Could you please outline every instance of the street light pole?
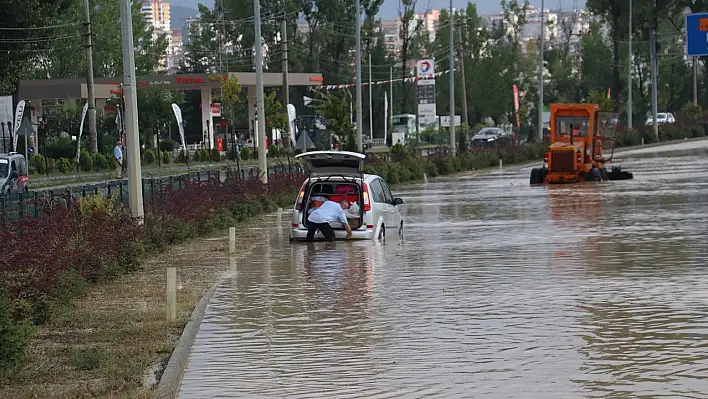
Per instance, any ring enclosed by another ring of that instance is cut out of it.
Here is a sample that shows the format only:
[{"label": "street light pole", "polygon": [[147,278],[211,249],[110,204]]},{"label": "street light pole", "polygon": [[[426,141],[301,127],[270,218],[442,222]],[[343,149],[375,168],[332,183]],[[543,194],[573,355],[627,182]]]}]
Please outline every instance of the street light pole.
[{"label": "street light pole", "polygon": [[139,225],[143,223],[144,215],[139,142],[138,131],[138,119],[135,66],[131,10],[132,2],[128,0],[121,0],[120,16],[122,35],[123,77],[123,87],[125,98],[124,114],[125,118],[126,151],[129,195],[129,207],[131,216],[137,219]]},{"label": "street light pole", "polygon": [[363,139],[362,135],[363,131],[362,120],[363,119],[362,112],[362,84],[361,61],[361,7],[360,0],[356,0],[356,102],[357,136],[357,144],[359,152],[363,152]]},{"label": "street light pole", "polygon": [[454,23],[453,0],[450,0],[450,26],[449,47],[450,69],[449,73],[450,79],[449,99],[450,103],[450,119],[449,136],[451,154],[454,156],[456,152],[456,142],[454,121],[455,111],[455,106],[454,81],[455,76],[454,69],[455,71],[454,62]]},{"label": "street light pole", "polygon": [[633,0],[629,0],[629,19],[628,23],[629,27],[628,37],[629,39],[628,50],[629,54],[628,79],[628,89],[627,106],[627,127],[632,130],[633,126],[633,106],[632,102],[633,88],[632,72],[633,58],[633,49],[632,45],[633,27]]},{"label": "street light pole", "polygon": [[545,40],[544,33],[545,35],[544,20],[544,0],[541,0],[540,21],[540,29],[539,66],[539,86],[538,119],[538,136],[539,142],[543,142],[543,136],[544,94],[544,54]]},{"label": "street light pole", "polygon": [[255,24],[255,43],[256,55],[255,59],[256,69],[256,83],[257,113],[258,161],[261,176],[261,180],[264,184],[268,184],[268,176],[266,152],[265,125],[266,116],[264,110],[263,67],[263,46],[261,32],[260,4],[259,0],[254,0]]}]

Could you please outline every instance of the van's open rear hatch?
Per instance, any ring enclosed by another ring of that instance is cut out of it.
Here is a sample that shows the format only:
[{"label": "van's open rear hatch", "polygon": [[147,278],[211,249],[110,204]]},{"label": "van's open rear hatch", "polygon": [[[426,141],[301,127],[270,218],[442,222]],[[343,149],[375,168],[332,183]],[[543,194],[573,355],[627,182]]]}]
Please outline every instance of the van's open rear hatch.
[{"label": "van's open rear hatch", "polygon": [[312,177],[339,176],[348,177],[363,177],[363,162],[366,156],[363,154],[344,151],[314,151],[298,154],[295,158],[303,160],[311,178]]},{"label": "van's open rear hatch", "polygon": [[315,179],[309,183],[306,192],[303,203],[302,221],[303,225],[308,226],[307,219],[312,210],[313,202],[313,198],[321,197],[321,199],[336,202],[346,199],[350,204],[350,210],[346,211],[350,227],[354,230],[358,229],[363,223],[363,199],[360,179],[347,178],[338,176],[328,178]]}]

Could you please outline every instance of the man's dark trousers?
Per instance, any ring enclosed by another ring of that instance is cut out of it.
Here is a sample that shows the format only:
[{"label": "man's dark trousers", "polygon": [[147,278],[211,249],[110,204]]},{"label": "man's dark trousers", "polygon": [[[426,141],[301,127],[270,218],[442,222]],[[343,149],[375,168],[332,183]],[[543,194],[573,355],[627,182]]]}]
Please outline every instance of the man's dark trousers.
[{"label": "man's dark trousers", "polygon": [[308,221],[308,231],[306,239],[307,242],[311,242],[314,240],[314,236],[317,230],[321,231],[327,241],[333,242],[335,239],[335,233],[330,224],[325,222],[326,223],[314,223]]}]

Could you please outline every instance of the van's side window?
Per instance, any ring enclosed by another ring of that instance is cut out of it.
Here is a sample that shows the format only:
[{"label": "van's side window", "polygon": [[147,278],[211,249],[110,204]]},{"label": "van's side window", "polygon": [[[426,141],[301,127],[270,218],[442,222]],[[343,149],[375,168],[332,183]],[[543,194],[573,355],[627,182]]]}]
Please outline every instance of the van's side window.
[{"label": "van's side window", "polygon": [[393,196],[386,182],[382,180],[380,181],[383,188],[384,195],[386,199],[386,203],[387,202],[391,203],[393,200]]},{"label": "van's side window", "polygon": [[379,179],[376,179],[371,182],[372,196],[373,200],[377,203],[385,203],[385,197],[384,192]]}]

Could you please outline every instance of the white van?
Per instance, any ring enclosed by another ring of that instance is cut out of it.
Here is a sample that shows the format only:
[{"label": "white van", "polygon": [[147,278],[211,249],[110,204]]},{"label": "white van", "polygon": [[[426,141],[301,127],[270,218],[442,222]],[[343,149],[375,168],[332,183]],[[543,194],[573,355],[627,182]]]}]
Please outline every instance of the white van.
[{"label": "white van", "polygon": [[[387,235],[403,233],[403,222],[398,206],[403,204],[403,200],[393,196],[388,185],[380,176],[363,174],[363,162],[365,155],[359,153],[343,151],[314,151],[300,154],[295,157],[303,160],[309,175],[302,185],[292,211],[292,221],[290,231],[290,240],[305,240],[308,232],[308,216],[311,211],[312,197],[321,197],[336,202],[347,199],[352,209],[358,209],[357,214],[347,214],[354,239],[379,239],[384,240]],[[336,239],[345,239],[347,235],[345,228],[333,226]],[[319,230],[315,235],[315,239],[325,239]]]}]

